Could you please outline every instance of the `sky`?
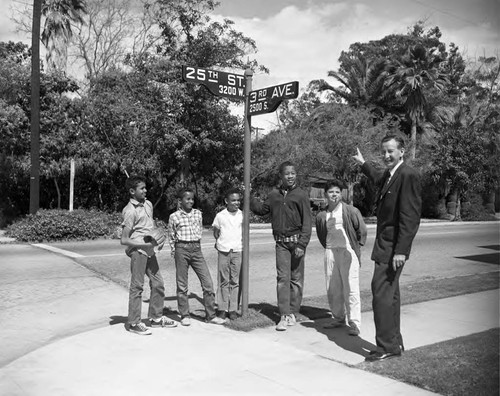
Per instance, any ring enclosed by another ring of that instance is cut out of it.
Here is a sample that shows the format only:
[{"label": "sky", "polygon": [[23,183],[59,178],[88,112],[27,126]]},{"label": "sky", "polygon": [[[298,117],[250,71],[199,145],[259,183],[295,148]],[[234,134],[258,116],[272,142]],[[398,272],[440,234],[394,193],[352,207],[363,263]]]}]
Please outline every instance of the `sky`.
[{"label": "sky", "polygon": [[[253,56],[270,70],[269,74],[255,74],[253,78],[253,90],[297,80],[302,91],[312,79],[327,79],[328,70],[338,70],[338,59],[342,50],[348,50],[349,44],[380,39],[389,34],[406,33],[407,29],[419,20],[425,20],[427,27],[439,26],[442,33],[441,41],[457,44],[466,57],[493,56],[500,52],[500,0],[217,0],[221,3],[214,12],[213,19],[229,18],[235,22],[235,28],[255,40],[259,52]],[[32,0],[0,0],[0,41],[23,39],[14,33],[14,25],[9,19],[11,6],[21,3],[32,3]],[[252,125],[267,130],[274,128],[277,124],[276,114],[252,116]]]}]

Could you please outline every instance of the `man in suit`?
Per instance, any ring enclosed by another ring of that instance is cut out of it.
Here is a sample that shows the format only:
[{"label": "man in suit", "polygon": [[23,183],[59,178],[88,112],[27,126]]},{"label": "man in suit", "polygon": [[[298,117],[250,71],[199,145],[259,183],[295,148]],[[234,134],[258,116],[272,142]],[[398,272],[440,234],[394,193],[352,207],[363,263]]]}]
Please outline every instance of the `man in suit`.
[{"label": "man in suit", "polygon": [[403,158],[405,152],[404,141],[400,136],[388,135],[381,140],[381,152],[386,167],[386,171],[378,171],[369,163],[365,161],[359,149],[353,158],[360,164],[362,172],[378,186],[379,192],[377,203],[377,225],[376,238],[371,258],[375,263],[375,267],[371,285],[373,297],[373,305],[377,350],[370,353],[366,361],[379,361],[401,356],[402,349],[404,351],[403,341],[400,331],[400,300],[399,279],[404,265],[409,257],[412,243],[420,224],[421,206],[421,187],[419,175],[414,169],[404,163]]}]

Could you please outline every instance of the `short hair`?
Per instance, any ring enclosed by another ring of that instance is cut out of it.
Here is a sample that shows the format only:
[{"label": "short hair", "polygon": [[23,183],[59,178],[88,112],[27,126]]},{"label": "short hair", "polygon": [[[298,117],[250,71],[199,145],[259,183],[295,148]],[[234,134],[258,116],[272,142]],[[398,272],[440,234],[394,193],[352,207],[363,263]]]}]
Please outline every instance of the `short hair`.
[{"label": "short hair", "polygon": [[398,149],[404,149],[405,147],[405,140],[401,135],[393,134],[388,134],[382,139],[381,144],[382,146],[382,144],[391,140],[395,140],[397,144]]},{"label": "short hair", "polygon": [[128,178],[127,178],[125,183],[127,190],[134,189],[136,189],[139,184],[142,183],[146,183],[144,177],[137,175],[135,175]]},{"label": "short hair", "polygon": [[194,189],[189,187],[184,187],[179,190],[178,189],[177,197],[178,199],[182,199],[185,195],[187,193],[192,193],[194,197],[196,195]]},{"label": "short hair", "polygon": [[330,189],[334,187],[338,187],[341,191],[346,188],[345,183],[342,181],[338,179],[334,179],[327,182],[324,187],[324,191],[326,192]]},{"label": "short hair", "polygon": [[285,161],[279,165],[278,171],[280,175],[284,173],[285,168],[290,166],[295,168],[295,164],[292,162],[288,160],[286,161]]},{"label": "short hair", "polygon": [[224,197],[225,199],[229,199],[229,196],[233,194],[237,194],[241,196],[241,193],[239,189],[237,188],[229,188],[225,193]]}]

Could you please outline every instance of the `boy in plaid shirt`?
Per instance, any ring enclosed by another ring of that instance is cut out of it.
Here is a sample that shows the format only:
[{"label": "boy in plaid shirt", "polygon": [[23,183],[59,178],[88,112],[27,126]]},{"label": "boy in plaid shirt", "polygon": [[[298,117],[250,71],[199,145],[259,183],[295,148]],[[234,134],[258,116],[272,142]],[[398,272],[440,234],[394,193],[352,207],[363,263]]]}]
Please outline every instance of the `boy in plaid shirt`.
[{"label": "boy in plaid shirt", "polygon": [[189,188],[184,188],[179,192],[178,197],[179,209],[170,215],[168,225],[168,236],[172,255],[175,259],[178,309],[181,316],[181,324],[188,327],[191,323],[190,318],[188,294],[188,270],[190,265],[200,280],[203,293],[203,297],[206,314],[206,319],[208,323],[221,325],[226,321],[216,316],[214,287],[207,265],[201,250],[202,224],[202,212],[193,208],[195,195],[193,190]]}]

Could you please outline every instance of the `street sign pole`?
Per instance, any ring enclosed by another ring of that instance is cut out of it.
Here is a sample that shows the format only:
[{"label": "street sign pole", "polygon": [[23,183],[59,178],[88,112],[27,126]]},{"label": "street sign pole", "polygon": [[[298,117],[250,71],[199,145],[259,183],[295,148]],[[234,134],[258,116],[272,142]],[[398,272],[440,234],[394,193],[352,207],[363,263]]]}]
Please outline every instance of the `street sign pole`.
[{"label": "street sign pole", "polygon": [[253,72],[250,68],[246,69],[243,75],[196,67],[182,66],[182,77],[185,82],[204,85],[212,94],[238,100],[244,100],[244,183],[243,206],[243,241],[242,262],[240,275],[241,281],[240,287],[241,293],[241,311],[243,316],[248,313],[249,291],[249,254],[250,194],[251,137],[251,116],[274,112],[283,100],[292,99],[298,96],[299,85],[297,81],[287,83],[252,91]]},{"label": "street sign pole", "polygon": [[242,302],[241,311],[243,316],[247,314],[248,310],[249,294],[249,234],[250,212],[250,176],[251,154],[251,116],[249,110],[250,93],[252,89],[252,80],[253,74],[252,70],[248,68],[244,73],[246,84],[244,114],[245,125],[244,132],[244,189],[243,212],[243,249],[242,256],[241,279],[241,290]]}]

